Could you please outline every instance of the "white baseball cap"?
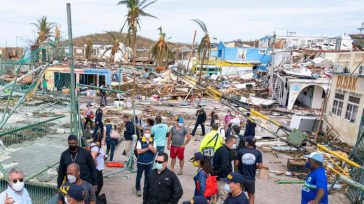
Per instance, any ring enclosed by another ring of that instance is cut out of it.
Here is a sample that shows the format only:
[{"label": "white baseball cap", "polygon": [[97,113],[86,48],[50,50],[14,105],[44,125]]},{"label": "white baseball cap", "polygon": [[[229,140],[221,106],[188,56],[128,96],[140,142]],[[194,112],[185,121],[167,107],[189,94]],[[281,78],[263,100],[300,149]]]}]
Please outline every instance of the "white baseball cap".
[{"label": "white baseball cap", "polygon": [[317,152],[314,152],[310,153],[310,155],[305,155],[306,158],[310,158],[317,161],[322,163],[324,160],[324,158],[322,154]]}]

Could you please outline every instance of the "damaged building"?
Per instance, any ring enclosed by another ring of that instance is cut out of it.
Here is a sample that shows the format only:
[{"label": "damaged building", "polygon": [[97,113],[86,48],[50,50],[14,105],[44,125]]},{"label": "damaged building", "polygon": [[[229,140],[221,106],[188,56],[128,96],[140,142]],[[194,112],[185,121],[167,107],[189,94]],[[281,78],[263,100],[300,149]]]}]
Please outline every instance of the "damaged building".
[{"label": "damaged building", "polygon": [[[335,57],[335,66],[332,72],[332,81],[330,87],[330,92],[327,103],[326,112],[326,119],[335,133],[338,134],[343,141],[351,145],[355,145],[358,139],[358,135],[363,134],[364,115],[363,111],[364,107],[364,52],[348,52],[346,53],[337,53]],[[346,127],[344,128],[337,128],[339,127]]]}]

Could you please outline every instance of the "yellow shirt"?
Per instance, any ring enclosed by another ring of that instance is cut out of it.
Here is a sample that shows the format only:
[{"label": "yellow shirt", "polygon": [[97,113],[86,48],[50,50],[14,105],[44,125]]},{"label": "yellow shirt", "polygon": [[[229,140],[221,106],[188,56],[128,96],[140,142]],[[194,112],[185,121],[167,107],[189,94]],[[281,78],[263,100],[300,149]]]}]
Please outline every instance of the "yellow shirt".
[{"label": "yellow shirt", "polygon": [[[208,134],[206,134],[202,140],[200,145],[199,152],[202,152],[202,148],[203,149],[207,147],[214,147],[214,152],[223,145],[223,140],[221,135],[215,130],[211,130]],[[216,146],[215,143],[216,139],[216,138],[213,137],[217,134],[218,134],[218,138],[216,144]],[[211,141],[211,139],[213,138],[215,139]],[[210,140],[211,142],[209,143]],[[215,144],[215,147],[214,146]]]}]

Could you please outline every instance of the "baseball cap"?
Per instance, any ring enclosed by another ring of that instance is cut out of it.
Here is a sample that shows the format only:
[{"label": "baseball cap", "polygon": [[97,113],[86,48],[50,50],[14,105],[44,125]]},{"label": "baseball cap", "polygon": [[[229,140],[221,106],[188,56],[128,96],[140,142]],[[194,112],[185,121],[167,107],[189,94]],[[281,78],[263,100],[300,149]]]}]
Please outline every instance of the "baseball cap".
[{"label": "baseball cap", "polygon": [[194,196],[196,197],[192,197],[194,198],[190,201],[183,202],[183,204],[208,204],[208,202],[206,198],[202,196]]},{"label": "baseball cap", "polygon": [[244,142],[245,141],[249,143],[252,143],[256,141],[255,137],[253,136],[248,136],[244,138]]},{"label": "baseball cap", "polygon": [[184,119],[181,117],[178,118],[178,123],[184,123]]},{"label": "baseball cap", "polygon": [[84,199],[84,192],[83,188],[79,185],[73,184],[69,184],[71,185],[62,186],[60,189],[61,192],[65,195],[67,195],[77,201],[83,201]]},{"label": "baseball cap", "polygon": [[305,155],[306,158],[310,158],[317,161],[322,163],[324,160],[324,158],[322,154],[317,152],[314,152],[310,153],[310,155]]},{"label": "baseball cap", "polygon": [[222,178],[223,181],[229,184],[229,183],[233,182],[234,183],[242,183],[244,182],[244,178],[243,177],[240,173],[234,172],[230,173],[226,178]]},{"label": "baseball cap", "polygon": [[202,160],[204,157],[202,153],[198,152],[194,153],[194,155],[191,159],[190,157],[190,161]]}]

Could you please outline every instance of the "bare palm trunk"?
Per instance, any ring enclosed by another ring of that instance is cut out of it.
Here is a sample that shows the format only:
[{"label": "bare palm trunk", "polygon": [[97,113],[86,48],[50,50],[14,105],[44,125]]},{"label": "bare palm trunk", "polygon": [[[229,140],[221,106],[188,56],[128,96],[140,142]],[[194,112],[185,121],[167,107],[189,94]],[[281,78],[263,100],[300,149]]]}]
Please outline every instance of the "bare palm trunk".
[{"label": "bare palm trunk", "polygon": [[134,67],[135,69],[136,63],[136,37],[137,39],[136,31],[133,31],[133,59],[132,64]]},{"label": "bare palm trunk", "polygon": [[200,69],[198,82],[201,83],[202,74],[203,66],[205,61],[206,55],[206,50],[204,49],[201,63]]}]

